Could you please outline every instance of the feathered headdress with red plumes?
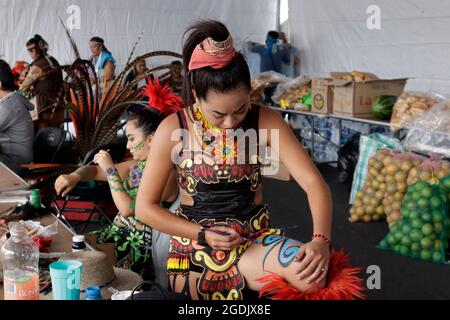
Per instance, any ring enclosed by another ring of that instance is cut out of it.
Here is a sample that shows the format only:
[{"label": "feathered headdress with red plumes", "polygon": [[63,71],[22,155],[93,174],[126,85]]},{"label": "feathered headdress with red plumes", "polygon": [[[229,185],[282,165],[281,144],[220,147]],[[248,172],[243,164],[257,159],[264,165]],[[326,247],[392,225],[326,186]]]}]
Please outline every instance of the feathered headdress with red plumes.
[{"label": "feathered headdress with red plumes", "polygon": [[142,95],[149,98],[149,108],[155,109],[165,116],[167,116],[180,110],[184,108],[184,106],[181,98],[175,95],[169,86],[169,84],[162,86],[157,77],[154,77],[154,79],[149,79],[147,84],[142,91]]},{"label": "feathered headdress with red plumes", "polygon": [[329,267],[328,279],[326,287],[316,292],[303,292],[290,285],[284,278],[272,272],[257,280],[262,283],[265,283],[259,292],[260,297],[265,296],[275,300],[353,300],[357,298],[361,299],[365,299],[365,295],[361,292],[365,289],[362,284],[363,280],[357,276],[361,272],[361,268],[355,268],[350,266],[349,260],[349,256],[345,254],[343,250],[338,251],[340,252],[332,251]]}]

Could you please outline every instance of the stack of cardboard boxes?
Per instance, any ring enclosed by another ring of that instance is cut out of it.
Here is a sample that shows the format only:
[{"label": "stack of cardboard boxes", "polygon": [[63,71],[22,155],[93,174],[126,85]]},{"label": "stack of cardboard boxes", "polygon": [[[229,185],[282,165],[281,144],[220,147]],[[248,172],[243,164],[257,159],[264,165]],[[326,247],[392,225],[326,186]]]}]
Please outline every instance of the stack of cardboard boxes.
[{"label": "stack of cardboard boxes", "polygon": [[348,73],[342,72],[334,72],[330,74],[330,78],[312,78],[312,112],[327,114],[333,114],[353,117],[366,118],[373,118],[372,113],[372,102],[377,96],[384,95],[391,95],[398,96],[402,93],[407,80],[406,78],[398,79],[379,79],[374,74],[357,72]]}]

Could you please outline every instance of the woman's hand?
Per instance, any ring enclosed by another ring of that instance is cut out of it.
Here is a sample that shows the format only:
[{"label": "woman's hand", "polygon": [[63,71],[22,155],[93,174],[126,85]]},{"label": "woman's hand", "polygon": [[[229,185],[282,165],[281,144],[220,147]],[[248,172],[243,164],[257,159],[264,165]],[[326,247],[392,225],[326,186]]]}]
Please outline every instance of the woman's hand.
[{"label": "woman's hand", "polygon": [[98,165],[102,170],[106,172],[107,168],[110,167],[114,166],[114,164],[110,154],[107,151],[101,150],[94,156],[93,162]]},{"label": "woman's hand", "polygon": [[58,196],[59,195],[65,196],[72,190],[72,188],[73,190],[80,180],[80,176],[77,174],[71,174],[69,175],[62,175],[57,178],[55,182],[55,190]]},{"label": "woman's hand", "polygon": [[315,238],[310,242],[303,245],[300,249],[294,261],[298,263],[298,268],[296,273],[298,274],[300,280],[307,280],[308,284],[314,282],[319,283],[326,278],[326,274],[327,275],[330,257],[330,251],[329,246],[323,239]]},{"label": "woman's hand", "polygon": [[239,233],[237,233],[234,229],[226,227],[222,227],[216,226],[218,227],[212,227],[205,230],[205,239],[208,244],[212,249],[217,250],[229,251],[240,245],[243,241]]}]

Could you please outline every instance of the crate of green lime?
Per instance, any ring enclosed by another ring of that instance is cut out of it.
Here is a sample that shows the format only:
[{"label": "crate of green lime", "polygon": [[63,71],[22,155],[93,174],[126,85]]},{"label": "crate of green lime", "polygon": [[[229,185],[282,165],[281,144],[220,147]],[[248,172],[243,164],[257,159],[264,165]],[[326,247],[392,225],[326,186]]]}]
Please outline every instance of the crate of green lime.
[{"label": "crate of green lime", "polygon": [[447,231],[449,224],[449,220],[447,214],[448,195],[444,192],[442,185],[436,184],[432,185],[425,181],[420,180],[409,186],[401,207],[402,218],[392,226],[389,232],[383,240],[379,243],[378,247],[385,250],[393,251],[401,255],[420,259],[437,263],[446,263],[445,253],[448,248],[447,235]]}]

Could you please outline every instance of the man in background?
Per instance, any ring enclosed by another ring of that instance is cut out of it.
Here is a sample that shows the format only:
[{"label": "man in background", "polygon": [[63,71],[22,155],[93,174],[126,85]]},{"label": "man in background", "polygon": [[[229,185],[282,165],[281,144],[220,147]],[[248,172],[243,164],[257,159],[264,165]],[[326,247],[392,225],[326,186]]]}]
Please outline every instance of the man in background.
[{"label": "man in background", "polygon": [[269,31],[266,37],[266,41],[265,45],[259,44],[252,42],[248,42],[248,45],[252,52],[261,55],[260,72],[274,71],[282,74],[282,63],[290,63],[289,53],[286,49],[285,46],[279,43],[279,33],[275,31]]}]

